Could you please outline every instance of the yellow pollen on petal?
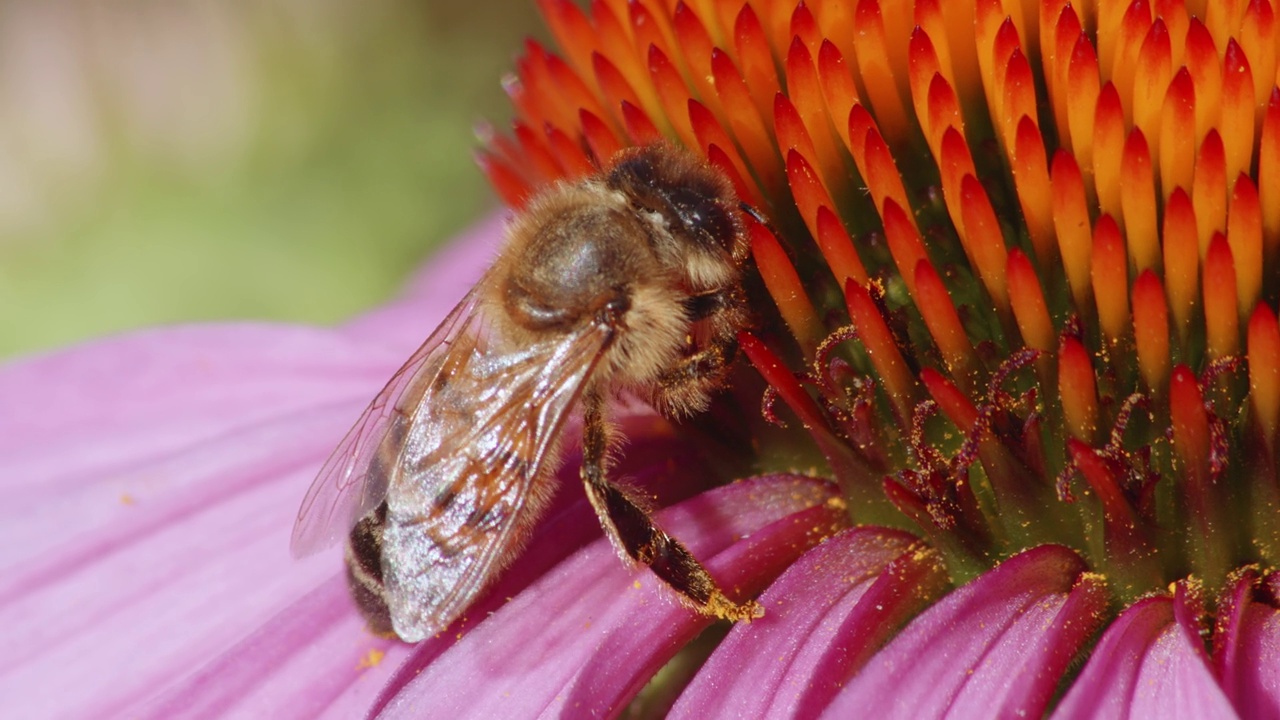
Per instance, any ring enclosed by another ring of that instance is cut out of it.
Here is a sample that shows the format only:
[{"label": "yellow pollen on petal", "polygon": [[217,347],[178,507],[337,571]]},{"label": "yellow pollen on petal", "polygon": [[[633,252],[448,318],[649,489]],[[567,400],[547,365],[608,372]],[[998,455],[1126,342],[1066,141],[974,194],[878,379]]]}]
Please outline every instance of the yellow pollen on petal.
[{"label": "yellow pollen on petal", "polygon": [[363,670],[376,668],[385,657],[385,652],[377,648],[371,648],[358,660],[356,670]]}]

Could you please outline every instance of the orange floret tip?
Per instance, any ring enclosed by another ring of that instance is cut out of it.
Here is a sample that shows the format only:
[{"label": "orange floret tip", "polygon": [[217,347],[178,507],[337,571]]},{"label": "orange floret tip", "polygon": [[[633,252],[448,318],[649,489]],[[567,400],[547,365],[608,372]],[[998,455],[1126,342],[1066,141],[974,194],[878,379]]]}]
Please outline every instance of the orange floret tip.
[{"label": "orange floret tip", "polygon": [[930,368],[921,369],[919,377],[928,392],[946,417],[963,433],[968,433],[974,429],[979,419],[979,411],[968,396],[942,374]]},{"label": "orange floret tip", "polygon": [[835,277],[842,286],[851,279],[861,283],[867,282],[868,276],[851,238],[838,217],[832,209],[825,205],[820,205],[817,210],[816,224],[817,228],[816,239],[823,256]]},{"label": "orange floret tip", "polygon": [[788,97],[812,145],[814,154],[805,149],[806,156],[815,162],[829,191],[835,195],[843,195],[847,181],[844,166],[836,149],[836,139],[832,134],[827,110],[812,55],[807,47],[797,39],[792,44],[786,58],[786,70]]},{"label": "orange floret tip", "polygon": [[688,105],[690,98],[689,90],[678,70],[661,50],[651,45],[648,50],[648,68],[666,119],[681,142],[688,147],[699,147],[704,145],[696,138],[689,118]]},{"label": "orange floret tip", "polygon": [[1078,338],[1065,334],[1060,343],[1058,353],[1058,388],[1068,429],[1073,437],[1083,442],[1091,443],[1096,431],[1098,412],[1095,378],[1089,352]]},{"label": "orange floret tip", "polygon": [[1216,233],[1210,243],[1203,267],[1204,308],[1206,332],[1206,344],[1210,358],[1216,359],[1234,355],[1238,347],[1238,318],[1237,299],[1238,273],[1232,250],[1226,238]]},{"label": "orange floret tip", "polygon": [[899,420],[904,426],[910,422],[915,392],[915,383],[910,369],[903,358],[891,331],[865,285],[851,279],[845,283],[845,296],[850,318],[865,349],[893,404]]},{"label": "orange floret tip", "polygon": [[[1071,94],[1070,72],[1073,53],[1083,31],[1079,18],[1071,4],[1056,0],[1042,4],[1042,22],[1041,37],[1052,39],[1048,41],[1042,40],[1042,58],[1045,64],[1044,71],[1048,83],[1055,125],[1059,130],[1064,149],[1070,152],[1075,146],[1076,138],[1070,127],[1072,106],[1078,102],[1087,102],[1091,109],[1094,100],[1085,100]],[[1048,20],[1052,20],[1052,27],[1045,27]]]},{"label": "orange floret tip", "polygon": [[1066,126],[1071,143],[1071,150],[1079,159],[1080,164],[1092,175],[1095,167],[1093,157],[1096,152],[1094,140],[1096,114],[1101,90],[1096,49],[1086,34],[1081,33],[1077,38],[1070,57],[1067,73],[1067,122]]},{"label": "orange floret tip", "polygon": [[627,133],[633,144],[644,145],[662,141],[664,137],[646,113],[640,108],[629,101],[623,100],[620,104],[623,123]]},{"label": "orange floret tip", "polygon": [[1163,20],[1157,18],[1150,26],[1142,42],[1136,60],[1134,83],[1134,98],[1133,107],[1134,123],[1148,140],[1152,157],[1159,157],[1161,117],[1166,95],[1173,72],[1169,34]]},{"label": "orange floret tip", "polygon": [[1129,316],[1128,287],[1128,264],[1122,236],[1116,223],[1110,215],[1102,215],[1094,227],[1091,260],[1091,279],[1099,320],[1104,334],[1110,342],[1116,342],[1126,334]]},{"label": "orange floret tip", "polygon": [[1168,312],[1162,283],[1152,270],[1144,270],[1138,277],[1133,286],[1132,297],[1134,337],[1138,356],[1138,364],[1143,378],[1149,390],[1156,394],[1162,394],[1171,363],[1170,354]]},{"label": "orange floret tip", "polygon": [[919,302],[915,287],[915,268],[919,262],[928,262],[928,256],[918,230],[905,210],[892,199],[885,199],[882,213],[886,238],[892,257],[914,301]]},{"label": "orange floret tip", "polygon": [[1259,303],[1249,320],[1248,331],[1248,363],[1252,405],[1254,413],[1266,440],[1274,452],[1277,428],[1280,423],[1280,330],[1275,313],[1264,303]]},{"label": "orange floret tip", "polygon": [[1229,202],[1227,237],[1236,265],[1238,304],[1240,318],[1246,318],[1261,295],[1263,277],[1264,259],[1261,212],[1257,190],[1251,178],[1244,173],[1236,177]]},{"label": "orange floret tip", "polygon": [[928,260],[920,260],[914,270],[917,306],[936,344],[953,376],[965,380],[975,363],[974,349],[948,292],[939,275]]},{"label": "orange floret tip", "polygon": [[1192,18],[1188,26],[1185,47],[1185,66],[1192,76],[1196,100],[1196,144],[1203,143],[1206,135],[1217,123],[1221,113],[1222,88],[1223,78],[1220,56],[1215,41],[1206,27],[1198,18]]},{"label": "orange floret tip", "polygon": [[996,306],[1001,312],[1009,309],[1009,301],[1006,277],[1007,256],[1001,226],[984,188],[974,175],[968,174],[962,179],[960,197],[963,226],[962,237],[966,239],[971,250],[978,274]]},{"label": "orange floret tip", "polygon": [[[737,59],[741,66],[741,77],[758,114],[762,117],[768,117],[775,96],[781,89],[769,40],[759,18],[750,4],[744,4],[734,24],[734,44]],[[737,107],[730,105],[724,96],[725,107]],[[776,7],[782,8],[783,3],[775,3]],[[735,113],[730,113],[731,120]]]},{"label": "orange floret tip", "polygon": [[851,144],[848,132],[848,125],[840,120],[849,116],[849,112],[859,100],[857,89],[843,56],[834,43],[824,39],[819,52],[818,61],[819,84],[823,93],[830,117],[837,132],[847,147]]},{"label": "orange floret tip", "polygon": [[934,74],[927,87],[923,116],[921,120],[931,151],[935,157],[941,157],[942,138],[948,129],[953,129],[962,134],[964,129],[963,119],[958,98],[949,83],[939,74]]},{"label": "orange floret tip", "polygon": [[585,139],[593,155],[598,161],[603,162],[612,157],[625,146],[608,124],[599,116],[585,109],[580,111],[580,122]]},{"label": "orange floret tip", "polygon": [[889,61],[891,51],[877,0],[860,0],[855,16],[855,31],[859,40],[854,45],[858,68],[863,80],[869,102],[874,109],[881,130],[890,144],[896,146],[906,140],[909,130],[908,115]]},{"label": "orange floret tip", "polygon": [[1163,196],[1167,200],[1176,188],[1181,188],[1191,191],[1196,151],[1195,137],[1195,106],[1194,83],[1185,67],[1180,69],[1170,82],[1159,117],[1159,153],[1160,179]]},{"label": "orange floret tip", "polygon": [[1203,259],[1211,237],[1216,233],[1226,231],[1227,192],[1225,152],[1221,137],[1216,129],[1211,129],[1200,146],[1195,169],[1192,192],[1192,199],[1196,218],[1200,252]]},{"label": "orange floret tip", "polygon": [[877,207],[882,207],[887,199],[892,199],[902,208],[910,207],[902,180],[891,151],[871,116],[864,106],[857,103],[850,112],[848,125],[851,144],[850,149],[859,171],[867,185],[871,196]]},{"label": "orange floret tip", "polygon": [[1260,204],[1262,211],[1265,242],[1268,257],[1272,257],[1280,253],[1280,86],[1270,91],[1262,125],[1258,157],[1258,187]]},{"label": "orange floret tip", "polygon": [[1077,312],[1085,310],[1091,294],[1090,262],[1092,249],[1092,240],[1088,204],[1083,178],[1073,156],[1062,149],[1054,154],[1051,177],[1054,229],[1060,254]]},{"label": "orange floret tip", "polygon": [[1173,370],[1170,382],[1169,400],[1173,445],[1180,461],[1184,484],[1192,485],[1191,491],[1198,494],[1195,485],[1202,492],[1204,483],[1208,480],[1210,445],[1211,439],[1210,435],[1209,418],[1205,410],[1204,399],[1194,373],[1185,365],[1180,364]]},{"label": "orange floret tip", "polygon": [[1108,83],[1099,91],[1094,122],[1093,145],[1093,174],[1099,207],[1102,212],[1116,218],[1122,218],[1121,195],[1121,166],[1127,137],[1125,120],[1119,94],[1114,84]]},{"label": "orange floret tip", "polygon": [[1007,274],[1009,295],[1015,318],[1024,341],[1028,347],[1045,352],[1051,352],[1056,344],[1055,333],[1035,269],[1031,262],[1021,250],[1014,248],[1008,253]]},{"label": "orange floret tip", "polygon": [[1058,258],[1054,233],[1053,200],[1047,159],[1041,133],[1032,117],[1024,116],[1018,124],[1017,136],[1012,164],[1018,197],[1029,234],[1039,263],[1046,266]]},{"label": "orange floret tip", "polygon": [[767,192],[780,191],[783,175],[775,139],[768,128],[772,126],[774,94],[770,96],[765,110],[761,112],[751,112],[753,98],[737,68],[727,54],[718,50],[713,52],[711,66],[717,92],[723,106],[740,109],[728,114],[728,129],[738,141],[749,163],[761,180]]},{"label": "orange floret tip", "polygon": [[1121,167],[1124,180],[1121,186],[1121,203],[1130,260],[1136,264],[1136,270],[1159,269],[1161,264],[1157,220],[1156,191],[1150,152],[1144,133],[1135,127],[1125,142]]},{"label": "orange floret tip", "polygon": [[1218,126],[1224,146],[1226,162],[1226,177],[1230,179],[1250,171],[1254,142],[1255,112],[1255,94],[1252,72],[1249,62],[1240,46],[1233,38],[1227,44],[1223,62],[1223,82],[1221,115]]},{"label": "orange floret tip", "polygon": [[807,355],[812,353],[822,336],[821,326],[814,308],[793,264],[776,238],[770,230],[749,217],[747,222],[753,258],[768,291],[775,303],[784,321]]},{"label": "orange floret tip", "polygon": [[1194,308],[1198,305],[1199,271],[1199,257],[1194,212],[1190,198],[1182,188],[1176,188],[1166,204],[1163,231],[1163,256],[1166,293],[1171,313],[1180,339],[1186,341]]}]

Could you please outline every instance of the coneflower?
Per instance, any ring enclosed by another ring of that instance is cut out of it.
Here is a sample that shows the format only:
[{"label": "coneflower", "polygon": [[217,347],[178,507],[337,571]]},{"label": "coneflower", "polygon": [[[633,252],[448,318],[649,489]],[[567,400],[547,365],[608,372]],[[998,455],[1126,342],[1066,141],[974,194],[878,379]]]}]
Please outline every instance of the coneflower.
[{"label": "coneflower", "polygon": [[454,628],[413,647],[368,635],[344,590],[336,553],[290,565],[285,548],[296,502],[344,424],[479,271],[478,241],[501,233],[493,222],[428,272],[453,288],[410,298],[341,329],[219,328],[159,331],[9,366],[1,380],[0,433],[7,576],[0,583],[0,622],[18,632],[0,655],[0,693],[29,715],[488,716],[667,714],[678,717],[1274,716],[1280,713],[1280,495],[1275,464],[1280,420],[1280,176],[1277,16],[1268,2],[1025,3],[862,0],[853,3],[597,1],[540,0],[561,54],[530,42],[507,86],[518,113],[513,133],[485,131],[480,163],[500,195],[516,208],[545,184],[594,172],[624,147],[666,140],[702,154],[769,223],[750,221],[755,325],[738,339],[747,364],[710,412],[677,429],[643,412],[627,418],[627,472],[664,507],[657,518],[738,595],[758,595],[765,617],[728,627],[684,609],[654,576],[621,567],[576,487],[561,494],[523,557]]}]

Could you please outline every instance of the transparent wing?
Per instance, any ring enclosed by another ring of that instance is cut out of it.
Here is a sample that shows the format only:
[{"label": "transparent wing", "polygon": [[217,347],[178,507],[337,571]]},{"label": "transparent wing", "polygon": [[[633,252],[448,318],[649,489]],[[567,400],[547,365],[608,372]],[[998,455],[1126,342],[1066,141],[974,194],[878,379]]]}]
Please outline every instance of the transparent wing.
[{"label": "transparent wing", "polygon": [[390,488],[382,551],[383,580],[393,625],[400,636],[410,642],[441,630],[457,617],[518,550],[546,499],[549,490],[541,483],[555,453],[556,442],[568,412],[574,406],[614,331],[605,325],[592,325],[551,342],[505,354],[479,354],[437,386],[410,431],[398,476]]},{"label": "transparent wing", "polygon": [[394,375],[369,405],[324,464],[302,501],[292,533],[291,550],[295,558],[308,555],[342,540],[358,520],[377,506],[386,495],[393,463],[389,462],[407,434],[415,413],[437,377],[457,339],[471,337],[470,328],[478,324],[476,309],[477,294],[473,289],[449,314],[432,334]]}]

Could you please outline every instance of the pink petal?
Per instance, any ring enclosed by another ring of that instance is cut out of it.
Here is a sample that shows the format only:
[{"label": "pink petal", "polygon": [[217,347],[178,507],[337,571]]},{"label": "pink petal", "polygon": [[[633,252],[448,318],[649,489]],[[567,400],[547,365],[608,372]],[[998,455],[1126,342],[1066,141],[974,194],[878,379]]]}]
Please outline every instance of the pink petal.
[{"label": "pink petal", "polygon": [[[589,716],[616,713],[665,662],[710,622],[676,602],[672,593],[653,574],[622,567],[609,543],[602,539],[575,554],[472,630],[409,683],[381,712],[384,717],[519,717],[539,714]],[[754,594],[808,547],[844,523],[847,517],[833,500],[836,491],[822,482],[791,476],[776,476],[745,481],[709,492],[657,514],[662,526],[685,542],[729,591],[740,596]]]},{"label": "pink petal", "polygon": [[1210,670],[1197,629],[1171,597],[1151,597],[1137,602],[1125,610],[1106,631],[1083,670],[1055,712],[1054,717],[1067,718],[1087,717],[1102,718],[1155,717],[1232,718],[1236,715]]},{"label": "pink petal", "polygon": [[1042,714],[1069,663],[1101,621],[1107,600],[1104,588],[1072,551],[1059,546],[1042,546],[1017,555],[938,602],[910,624],[857,675],[828,708],[825,717],[874,717],[878,718],[1036,716]]},{"label": "pink petal", "polygon": [[[1266,594],[1259,592],[1255,596],[1256,574],[1247,571],[1238,579],[1219,602],[1217,631],[1214,640],[1218,674],[1225,692],[1242,717],[1280,718],[1280,609],[1262,599]],[[1273,574],[1269,579],[1273,588],[1280,584],[1280,574]]]},{"label": "pink petal", "polygon": [[[316,469],[363,407],[408,353],[397,335],[380,342],[377,332],[389,328],[372,321],[361,329],[330,330],[259,324],[215,325],[142,332],[12,363],[0,370],[0,537],[0,626],[7,628],[0,652],[0,691],[7,712],[24,717],[70,716],[101,717],[136,703],[216,657],[333,576],[342,565],[338,550],[297,563],[288,556],[288,534],[299,502]],[[424,291],[398,304],[401,335],[424,337],[455,301],[427,306]],[[454,268],[457,278],[476,275],[481,255],[469,250],[471,267]],[[338,593],[344,613],[354,619],[351,603]],[[337,606],[321,604],[319,613],[331,613]]]},{"label": "pink petal", "polygon": [[942,591],[948,580],[935,554],[924,552],[918,538],[899,531],[867,527],[843,531],[805,554],[760,596],[768,614],[756,623],[735,626],[694,678],[670,713],[671,718],[742,717],[816,717],[860,665],[910,617]]},{"label": "pink petal", "polygon": [[[566,482],[526,551],[495,587],[468,612],[469,616],[435,638],[413,646],[369,635],[351,603],[344,578],[335,577],[290,604],[237,645],[212,658],[188,678],[169,686],[162,695],[128,711],[132,718],[221,717],[229,714],[250,717],[347,718],[364,714],[379,695],[392,694],[469,629],[574,550],[599,537],[600,526],[576,479],[577,459],[569,457],[562,479]],[[652,416],[623,418],[623,427],[633,441],[618,470],[663,504],[680,499],[702,489],[713,475],[693,453],[656,425]]]}]

